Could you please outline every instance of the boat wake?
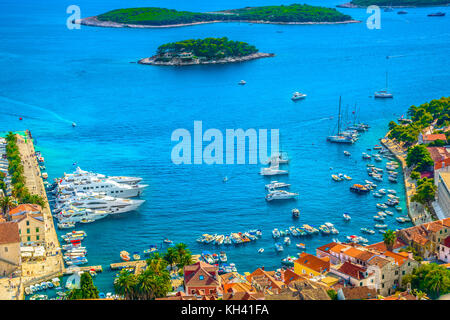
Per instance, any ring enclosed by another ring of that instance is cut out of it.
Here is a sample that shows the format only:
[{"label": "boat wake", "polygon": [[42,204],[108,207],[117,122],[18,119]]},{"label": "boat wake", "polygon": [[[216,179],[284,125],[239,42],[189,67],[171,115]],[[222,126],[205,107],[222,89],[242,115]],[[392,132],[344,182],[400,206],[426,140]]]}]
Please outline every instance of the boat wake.
[{"label": "boat wake", "polygon": [[46,108],[35,105],[30,104],[17,100],[9,98],[4,96],[0,96],[0,100],[13,104],[22,106],[26,107],[45,112],[49,114],[58,120],[67,123],[71,124],[74,122],[69,120],[62,117],[56,113]]}]

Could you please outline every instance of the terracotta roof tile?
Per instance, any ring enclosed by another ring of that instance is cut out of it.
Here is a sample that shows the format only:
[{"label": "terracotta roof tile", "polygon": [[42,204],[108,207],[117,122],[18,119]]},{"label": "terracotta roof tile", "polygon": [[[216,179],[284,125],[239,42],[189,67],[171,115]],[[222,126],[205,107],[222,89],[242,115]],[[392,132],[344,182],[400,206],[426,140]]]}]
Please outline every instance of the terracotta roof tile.
[{"label": "terracotta roof tile", "polygon": [[360,279],[364,279],[365,277],[365,271],[367,271],[363,268],[353,264],[347,261],[338,269],[338,271],[351,277],[359,280]]},{"label": "terracotta roof tile", "polygon": [[300,264],[320,273],[327,271],[329,271],[330,267],[330,263],[329,261],[325,261],[313,255],[306,253],[303,252],[298,259],[293,262]]},{"label": "terracotta roof tile", "polygon": [[19,230],[18,225],[16,222],[3,222],[5,223],[0,223],[0,244],[19,243],[21,242],[19,234]]},{"label": "terracotta roof tile", "polygon": [[375,289],[371,289],[366,286],[362,286],[358,287],[344,287],[341,289],[345,297],[345,300],[355,300],[372,299],[377,297],[377,292]]}]

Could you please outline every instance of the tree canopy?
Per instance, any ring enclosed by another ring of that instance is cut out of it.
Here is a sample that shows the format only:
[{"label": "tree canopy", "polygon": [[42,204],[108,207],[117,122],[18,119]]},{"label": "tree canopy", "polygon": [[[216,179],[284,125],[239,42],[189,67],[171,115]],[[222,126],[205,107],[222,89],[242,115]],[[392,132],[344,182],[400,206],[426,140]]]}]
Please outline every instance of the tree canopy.
[{"label": "tree canopy", "polygon": [[118,9],[114,10],[98,15],[97,19],[101,21],[109,21],[127,24],[152,25],[158,26],[163,25],[171,25],[215,21],[255,21],[278,22],[338,22],[351,20],[350,16],[341,13],[334,8],[329,8],[317,6],[312,6],[304,4],[294,4],[289,5],[250,7],[238,9],[226,10],[221,12],[205,13],[193,12],[154,7],[149,7]]},{"label": "tree canopy", "polygon": [[417,202],[424,204],[430,203],[430,202],[434,201],[437,188],[438,187],[434,184],[434,180],[432,179],[422,178],[424,179],[417,180],[417,186],[415,194],[412,196],[411,200]]},{"label": "tree canopy", "polygon": [[413,105],[408,110],[408,115],[413,122],[406,124],[396,124],[393,120],[388,124],[390,131],[389,138],[394,139],[407,145],[411,145],[417,142],[420,132],[434,122],[436,127],[445,127],[450,125],[450,97],[441,97],[443,98],[432,100],[427,103],[422,104],[418,107]]},{"label": "tree canopy", "polygon": [[418,267],[414,269],[412,273],[403,277],[402,281],[404,285],[410,283],[412,288],[426,293],[432,298],[438,298],[439,296],[450,292],[450,271],[444,267],[433,263],[423,264]]},{"label": "tree canopy", "polygon": [[99,297],[99,291],[95,285],[94,284],[91,275],[87,272],[85,272],[81,274],[80,283],[80,288],[76,289],[72,289],[67,296],[69,300],[90,299],[98,299]]},{"label": "tree canopy", "polygon": [[434,162],[429,152],[425,146],[423,145],[416,145],[408,150],[408,152],[406,160],[408,166],[410,167],[414,167],[416,171],[420,172],[427,171],[430,167],[434,165]]},{"label": "tree canopy", "polygon": [[204,58],[208,60],[215,59],[219,59],[227,57],[239,57],[249,55],[259,51],[256,47],[245,42],[228,40],[227,36],[220,38],[191,39],[170,43],[164,44],[158,47],[157,52],[158,55],[164,55],[165,53],[174,54],[179,54],[185,52],[192,53],[195,57]]}]

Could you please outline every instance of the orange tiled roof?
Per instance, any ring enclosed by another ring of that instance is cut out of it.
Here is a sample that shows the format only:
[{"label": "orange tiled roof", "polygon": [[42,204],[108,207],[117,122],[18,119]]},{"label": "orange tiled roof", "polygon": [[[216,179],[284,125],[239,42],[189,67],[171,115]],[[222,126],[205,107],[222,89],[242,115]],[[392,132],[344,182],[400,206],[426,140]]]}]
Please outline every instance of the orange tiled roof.
[{"label": "orange tiled roof", "polygon": [[408,260],[408,254],[406,253],[407,256],[406,257],[402,254],[395,253],[390,251],[387,251],[382,254],[385,256],[390,257],[394,259],[396,264],[400,266],[403,265],[404,262]]},{"label": "orange tiled roof", "polygon": [[340,254],[342,250],[346,249],[349,246],[342,244],[338,244],[334,246],[328,251],[333,252],[339,254]]},{"label": "orange tiled roof", "polygon": [[375,256],[369,260],[368,263],[370,265],[375,265],[381,268],[382,268],[387,264],[391,262],[387,259],[379,256]]},{"label": "orange tiled roof", "polygon": [[[385,246],[384,242],[379,242],[367,246],[366,248],[375,250],[380,252],[381,253],[387,250],[386,245]],[[394,244],[393,249],[396,249],[408,246],[404,242],[397,238],[395,243]]]},{"label": "orange tiled roof", "polygon": [[447,140],[445,134],[430,134],[426,135],[423,135],[423,140],[430,141],[441,140],[445,141]]},{"label": "orange tiled roof", "polygon": [[340,245],[339,244],[335,242],[332,242],[317,248],[317,250],[324,251],[322,252],[327,252],[327,253],[333,248],[336,246]]},{"label": "orange tiled roof", "polygon": [[344,274],[351,276],[351,277],[359,280],[360,279],[364,279],[365,277],[365,269],[349,262],[347,260],[338,270],[338,271]]},{"label": "orange tiled roof", "polygon": [[9,214],[12,215],[19,213],[26,212],[41,212],[42,210],[42,209],[39,205],[35,204],[22,204],[14,208],[10,209]]},{"label": "orange tiled roof", "polygon": [[325,261],[313,255],[303,252],[298,259],[294,261],[294,262],[304,266],[309,267],[308,268],[320,273],[327,271],[329,271],[330,266],[330,262],[329,261]]},{"label": "orange tiled roof", "polygon": [[343,251],[343,254],[363,261],[367,261],[368,260],[374,256],[374,254],[368,251],[362,250],[352,247],[347,250]]},{"label": "orange tiled roof", "polygon": [[263,280],[263,279],[267,281],[272,288],[282,289],[281,288],[283,284],[283,283],[279,281],[275,280],[273,276],[275,272],[273,271],[266,271],[261,268],[258,268],[245,278],[250,282],[255,278],[255,280],[259,282]]},{"label": "orange tiled roof", "polygon": [[217,276],[217,269],[216,267],[202,261],[197,262],[197,263],[184,267],[184,280],[185,286],[220,286],[220,277]]}]

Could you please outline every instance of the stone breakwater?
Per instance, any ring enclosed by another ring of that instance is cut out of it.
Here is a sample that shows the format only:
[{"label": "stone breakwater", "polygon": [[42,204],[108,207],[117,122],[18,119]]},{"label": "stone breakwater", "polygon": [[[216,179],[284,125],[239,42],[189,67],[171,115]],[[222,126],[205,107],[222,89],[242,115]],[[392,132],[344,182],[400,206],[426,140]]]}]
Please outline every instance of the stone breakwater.
[{"label": "stone breakwater", "polygon": [[337,24],[359,23],[362,21],[354,20],[350,20],[335,22],[275,22],[259,20],[254,21],[246,20],[230,20],[226,21],[220,20],[197,22],[181,24],[157,25],[147,25],[131,24],[119,23],[111,21],[101,21],[95,16],[82,19],[77,19],[73,21],[73,23],[82,25],[91,26],[101,27],[120,28],[167,28],[189,26],[214,23],[234,22],[243,23],[269,24],[290,25],[303,25],[324,24],[322,25]]},{"label": "stone breakwater", "polygon": [[229,57],[221,59],[215,60],[207,60],[207,61],[199,59],[193,59],[189,61],[181,61],[181,59],[173,59],[170,61],[155,61],[160,56],[154,56],[142,59],[137,62],[140,64],[150,65],[167,66],[183,66],[194,65],[217,64],[221,64],[243,62],[248,61],[256,59],[269,57],[273,57],[276,55],[272,53],[261,53],[256,53],[240,57]]}]

